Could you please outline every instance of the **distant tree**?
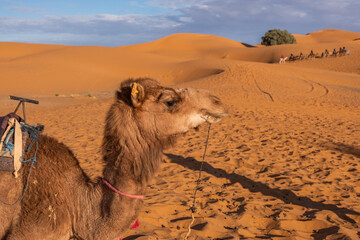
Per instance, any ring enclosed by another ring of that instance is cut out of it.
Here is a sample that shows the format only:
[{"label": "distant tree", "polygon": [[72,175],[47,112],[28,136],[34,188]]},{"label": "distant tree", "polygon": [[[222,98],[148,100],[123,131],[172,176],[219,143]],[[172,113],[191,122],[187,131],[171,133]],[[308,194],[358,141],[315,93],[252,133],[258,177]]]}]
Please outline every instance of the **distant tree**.
[{"label": "distant tree", "polygon": [[267,46],[285,44],[295,44],[296,42],[296,40],[293,35],[286,30],[283,31],[279,29],[275,29],[271,30],[268,30],[262,38],[262,40],[261,44]]}]

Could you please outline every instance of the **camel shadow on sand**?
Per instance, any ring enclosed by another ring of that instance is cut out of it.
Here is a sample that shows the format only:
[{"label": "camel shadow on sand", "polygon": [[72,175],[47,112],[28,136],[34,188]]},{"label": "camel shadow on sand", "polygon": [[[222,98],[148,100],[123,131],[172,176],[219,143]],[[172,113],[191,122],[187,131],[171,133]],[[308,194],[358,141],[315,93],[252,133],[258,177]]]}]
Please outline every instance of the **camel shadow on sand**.
[{"label": "camel shadow on sand", "polygon": [[[231,181],[225,186],[229,186],[236,183],[240,183],[242,187],[252,192],[259,192],[265,196],[271,196],[279,199],[287,204],[292,204],[308,208],[314,209],[313,213],[324,210],[328,210],[334,212],[337,216],[346,221],[353,224],[357,222],[346,214],[355,215],[360,215],[360,213],[350,209],[344,208],[340,208],[333,204],[327,204],[320,202],[314,201],[307,197],[301,196],[296,195],[293,191],[286,189],[272,188],[263,183],[252,180],[244,176],[234,173],[229,173],[222,169],[213,167],[210,163],[204,162],[203,167],[203,171],[208,173],[218,178],[225,178]],[[185,158],[181,156],[172,154],[165,154],[172,162],[192,170],[197,171],[200,169],[201,162],[191,157]]]},{"label": "camel shadow on sand", "polygon": [[355,147],[355,146],[342,143],[336,142],[329,142],[331,143],[323,144],[322,146],[330,150],[338,151],[344,154],[349,154],[357,158],[360,158],[360,148]]}]

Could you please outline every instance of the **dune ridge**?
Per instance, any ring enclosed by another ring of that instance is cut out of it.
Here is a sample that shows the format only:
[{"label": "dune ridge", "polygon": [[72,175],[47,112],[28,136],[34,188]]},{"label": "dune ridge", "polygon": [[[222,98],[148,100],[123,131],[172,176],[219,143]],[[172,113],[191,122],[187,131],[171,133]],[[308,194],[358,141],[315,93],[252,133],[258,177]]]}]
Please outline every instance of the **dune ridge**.
[{"label": "dune ridge", "polygon": [[[360,239],[360,185],[360,164],[360,41],[354,41],[360,34],[341,30],[324,30],[304,35],[296,35],[299,44],[268,47],[247,47],[243,44],[219,37],[195,34],[175,34],[150,43],[113,48],[103,47],[82,47],[12,43],[0,43],[0,71],[2,80],[7,83],[0,91],[0,109],[4,116],[17,105],[5,97],[9,94],[18,94],[40,100],[40,105],[27,105],[28,122],[45,124],[45,134],[51,135],[68,145],[80,161],[85,172],[101,159],[100,146],[106,112],[113,100],[113,95],[121,80],[131,77],[150,77],[158,79],[162,84],[177,87],[194,87],[208,89],[228,104],[230,114],[222,122],[211,125],[210,138],[197,199],[195,217],[190,239]],[[203,126],[197,131],[190,132],[179,140],[176,148],[169,149],[165,152],[161,170],[150,186],[146,195],[144,207],[139,217],[140,227],[127,233],[124,239],[148,240],[153,239],[183,239],[188,230],[191,219],[190,207],[206,140],[207,126]],[[283,55],[322,51],[326,48],[338,48],[344,45],[352,52],[349,56],[335,58],[307,60],[283,64],[274,64]],[[98,177],[92,169],[90,178]]]},{"label": "dune ridge", "polygon": [[323,30],[317,31],[309,33],[305,35],[298,34],[294,34],[295,37],[297,41],[297,43],[301,44],[316,43],[340,43],[352,41],[360,37],[360,34],[356,32],[334,29],[325,29]]},{"label": "dune ridge", "polygon": [[176,34],[173,34],[152,42],[141,44],[129,46],[125,47],[131,49],[138,51],[149,52],[155,52],[165,54],[169,52],[175,52],[181,55],[181,52],[188,51],[194,52],[203,51],[215,50],[225,48],[245,48],[245,45],[239,42],[225,38],[213,35],[208,35],[189,33],[180,33]]}]

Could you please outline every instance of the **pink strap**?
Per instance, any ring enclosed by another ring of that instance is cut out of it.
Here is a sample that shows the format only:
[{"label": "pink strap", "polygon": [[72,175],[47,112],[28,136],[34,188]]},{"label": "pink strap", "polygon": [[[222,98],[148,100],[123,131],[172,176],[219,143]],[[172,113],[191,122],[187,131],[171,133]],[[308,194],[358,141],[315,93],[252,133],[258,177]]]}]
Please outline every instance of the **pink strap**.
[{"label": "pink strap", "polygon": [[102,178],[102,181],[111,189],[115,192],[119,194],[130,198],[139,199],[143,199],[144,197],[145,196],[139,195],[134,195],[123,193],[118,190],[109,183],[106,179]]}]

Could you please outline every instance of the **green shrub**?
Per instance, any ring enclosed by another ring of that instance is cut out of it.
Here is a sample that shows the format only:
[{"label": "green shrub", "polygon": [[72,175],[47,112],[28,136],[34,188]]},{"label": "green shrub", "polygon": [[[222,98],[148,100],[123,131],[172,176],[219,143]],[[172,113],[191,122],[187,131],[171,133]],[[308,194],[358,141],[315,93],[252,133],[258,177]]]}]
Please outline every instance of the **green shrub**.
[{"label": "green shrub", "polygon": [[285,44],[295,44],[296,42],[296,40],[293,35],[286,30],[283,31],[279,29],[272,29],[274,30],[270,30],[265,33],[265,36],[262,37],[262,41],[261,44],[267,46]]}]

